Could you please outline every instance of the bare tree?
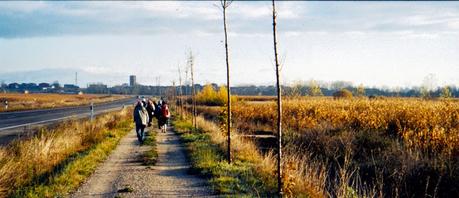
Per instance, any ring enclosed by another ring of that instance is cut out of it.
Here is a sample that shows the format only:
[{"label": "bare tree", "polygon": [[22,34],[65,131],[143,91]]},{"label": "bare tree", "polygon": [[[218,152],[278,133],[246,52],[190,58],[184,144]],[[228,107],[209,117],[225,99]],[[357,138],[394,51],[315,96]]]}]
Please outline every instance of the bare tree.
[{"label": "bare tree", "polygon": [[276,75],[277,98],[277,115],[278,113],[277,120],[277,126],[278,130],[277,137],[278,141],[277,148],[277,164],[278,184],[278,193],[279,197],[282,197],[283,193],[282,172],[282,136],[282,98],[280,80],[280,72],[277,47],[277,39],[276,22],[276,18],[277,14],[275,6],[275,0],[272,0],[272,14],[273,24],[272,22],[273,28],[273,40],[275,61]]},{"label": "bare tree", "polygon": [[179,77],[179,87],[178,100],[178,104],[179,108],[178,108],[180,116],[182,117],[183,116],[182,101],[182,77],[181,72],[180,65],[177,65],[178,69]]},{"label": "bare tree", "polygon": [[190,67],[191,79],[191,85],[192,109],[192,120],[193,126],[196,131],[197,128],[197,121],[196,115],[197,117],[196,108],[195,92],[194,79],[194,64],[193,62],[194,58],[192,52],[193,51],[190,51],[189,60],[188,58],[188,63]]},{"label": "bare tree", "polygon": [[189,66],[186,66],[185,69],[185,94],[187,97],[188,99],[189,92],[188,88],[189,80],[188,76],[189,72]]},{"label": "bare tree", "polygon": [[[172,96],[172,101],[178,101],[177,100],[177,94],[176,83],[174,79],[172,82],[172,88],[171,92]],[[176,102],[174,103],[176,104],[172,104],[174,109],[178,109],[177,108]]]},{"label": "bare tree", "polygon": [[308,91],[310,96],[322,96],[323,94],[321,90],[320,86],[316,81],[312,80],[310,82],[309,80]]},{"label": "bare tree", "polygon": [[435,91],[437,85],[438,79],[435,74],[430,73],[424,78],[421,89],[421,96],[424,98],[431,98],[431,93]]},{"label": "bare tree", "polygon": [[[357,88],[356,95],[360,97],[364,97],[365,95],[365,88],[363,84],[360,84]],[[397,90],[396,92],[398,92]]]},{"label": "bare tree", "polygon": [[445,98],[451,98],[452,96],[452,94],[449,87],[448,86],[444,86],[441,91],[440,97]]},{"label": "bare tree", "polygon": [[227,93],[228,91],[227,98],[227,159],[228,163],[231,163],[231,99],[230,78],[229,54],[228,45],[227,27],[226,18],[226,10],[230,5],[233,1],[221,0],[221,4],[223,16],[224,33],[225,39],[225,51],[226,59],[227,79]]}]

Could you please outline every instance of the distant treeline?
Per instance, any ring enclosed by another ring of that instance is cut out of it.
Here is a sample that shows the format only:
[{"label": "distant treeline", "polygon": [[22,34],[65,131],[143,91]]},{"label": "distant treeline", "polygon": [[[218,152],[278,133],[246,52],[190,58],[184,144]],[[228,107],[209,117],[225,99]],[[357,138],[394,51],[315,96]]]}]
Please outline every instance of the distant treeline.
[{"label": "distant treeline", "polygon": [[[363,88],[363,94],[361,95],[368,96],[404,97],[420,97],[425,96],[422,89],[423,88],[416,87],[412,88],[405,88],[398,90],[394,90],[379,88]],[[246,87],[237,87],[231,88],[232,93],[239,95],[258,95],[275,96],[276,91],[274,86],[248,86]],[[302,86],[298,91],[294,88],[290,86],[282,86],[284,96],[285,95],[297,95],[305,96],[312,95],[310,93],[311,87],[306,86]],[[347,86],[349,87],[338,88],[326,88],[320,87],[320,91],[323,96],[333,96],[333,94],[342,89],[346,89],[350,91],[355,95],[359,95],[358,92],[359,87]],[[434,97],[440,97],[444,88],[438,88],[427,92],[429,96]],[[451,94],[451,97],[459,97],[459,88],[454,86],[447,86]]]},{"label": "distant treeline", "polygon": [[[445,91],[451,97],[459,97],[459,88],[455,86],[440,87],[427,89],[422,87],[417,87],[393,89],[385,88],[354,86],[349,83],[343,83],[339,84],[335,83],[328,86],[313,84],[299,84],[287,86],[287,85],[282,86],[284,95],[299,96],[305,96],[310,95],[315,96],[319,95],[328,96],[333,96],[334,93],[343,89],[349,90],[354,95],[366,96],[407,97],[438,97],[445,96]],[[38,84],[32,83],[20,83],[2,84],[1,88],[2,92],[22,92],[27,91],[31,93],[75,93],[81,91],[84,93],[105,94],[119,94],[142,95],[173,95],[179,93],[180,86],[149,86],[143,85],[129,86],[125,84],[111,87],[101,83],[89,84],[87,88],[80,88],[74,85],[66,85],[62,86],[55,82],[53,83],[42,83]],[[239,86],[231,87],[232,94],[239,95],[245,95],[276,96],[276,86],[259,86],[251,85],[249,86]],[[182,91],[183,95],[191,95],[191,85],[182,86]],[[196,84],[195,88],[197,92],[201,91],[204,85]],[[217,84],[210,84],[217,90],[220,88]]]}]

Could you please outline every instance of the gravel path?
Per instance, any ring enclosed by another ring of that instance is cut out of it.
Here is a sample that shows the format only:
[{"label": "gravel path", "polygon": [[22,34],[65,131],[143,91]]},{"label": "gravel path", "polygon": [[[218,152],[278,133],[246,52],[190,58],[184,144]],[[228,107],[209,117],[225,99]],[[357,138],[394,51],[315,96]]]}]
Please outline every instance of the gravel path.
[{"label": "gravel path", "polygon": [[[148,150],[149,146],[139,146],[136,139],[135,131],[131,131],[128,135],[121,140],[118,146],[104,163],[100,165],[84,184],[73,194],[69,197],[169,197],[207,197],[212,196],[211,191],[207,186],[206,180],[188,174],[189,164],[185,155],[185,149],[181,143],[178,136],[171,131],[164,133],[157,133],[157,148],[159,156],[158,163],[154,166],[148,167],[141,164],[139,155]],[[127,186],[134,191],[131,192],[117,192],[121,189],[126,189]]]}]

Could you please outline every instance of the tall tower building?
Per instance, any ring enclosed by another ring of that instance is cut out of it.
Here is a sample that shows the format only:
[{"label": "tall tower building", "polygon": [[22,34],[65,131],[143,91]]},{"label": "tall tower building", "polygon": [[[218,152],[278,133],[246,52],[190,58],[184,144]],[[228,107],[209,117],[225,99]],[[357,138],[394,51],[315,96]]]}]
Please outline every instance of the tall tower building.
[{"label": "tall tower building", "polygon": [[130,75],[129,78],[130,82],[129,80],[130,84],[130,86],[133,87],[137,84],[136,81],[136,76],[134,75]]}]

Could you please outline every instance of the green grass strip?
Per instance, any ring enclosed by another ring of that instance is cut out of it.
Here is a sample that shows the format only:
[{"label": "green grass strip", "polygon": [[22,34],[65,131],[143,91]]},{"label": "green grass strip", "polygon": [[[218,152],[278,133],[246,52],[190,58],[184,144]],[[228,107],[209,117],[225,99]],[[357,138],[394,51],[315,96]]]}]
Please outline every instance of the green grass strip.
[{"label": "green grass strip", "polygon": [[275,191],[272,187],[272,184],[267,184],[266,180],[260,179],[264,177],[257,173],[255,163],[245,161],[235,160],[232,164],[228,164],[223,150],[216,144],[212,142],[210,134],[199,128],[195,131],[192,130],[193,128],[189,120],[176,119],[173,123],[176,130],[181,137],[187,148],[192,167],[190,172],[194,174],[199,174],[209,179],[211,186],[215,193],[225,196],[249,197],[270,196],[268,197],[276,196]]},{"label": "green grass strip", "polygon": [[151,130],[151,131],[147,133],[145,140],[143,144],[144,145],[151,146],[151,148],[142,155],[142,159],[143,165],[150,166],[152,166],[156,164],[157,162],[158,156],[156,138],[157,133],[155,130]]}]

